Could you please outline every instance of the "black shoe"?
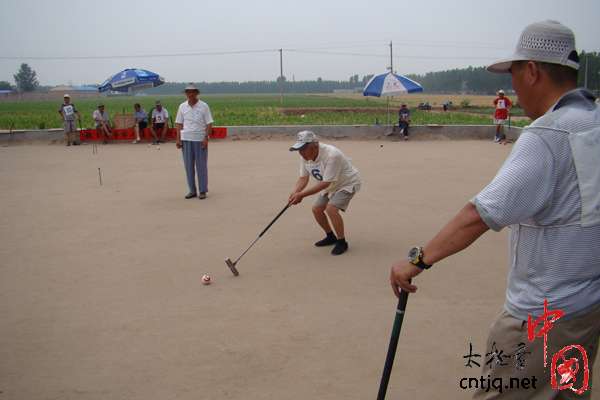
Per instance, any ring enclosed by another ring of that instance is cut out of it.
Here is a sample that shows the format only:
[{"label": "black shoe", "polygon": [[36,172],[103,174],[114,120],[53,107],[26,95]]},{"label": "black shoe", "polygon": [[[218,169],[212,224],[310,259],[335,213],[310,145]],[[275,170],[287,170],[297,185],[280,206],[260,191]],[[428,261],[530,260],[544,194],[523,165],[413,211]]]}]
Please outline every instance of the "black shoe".
[{"label": "black shoe", "polygon": [[333,232],[329,232],[325,238],[313,244],[318,247],[322,247],[332,245],[336,243],[337,239],[335,235]]},{"label": "black shoe", "polygon": [[331,252],[332,255],[340,255],[347,251],[348,247],[348,243],[344,239],[341,239],[337,240],[335,245]]},{"label": "black shoe", "polygon": [[206,196],[206,192],[201,192],[199,196],[200,201],[201,200],[206,199],[207,195]]},{"label": "black shoe", "polygon": [[185,197],[185,199],[189,199],[193,198],[197,196],[196,193],[188,193]]}]

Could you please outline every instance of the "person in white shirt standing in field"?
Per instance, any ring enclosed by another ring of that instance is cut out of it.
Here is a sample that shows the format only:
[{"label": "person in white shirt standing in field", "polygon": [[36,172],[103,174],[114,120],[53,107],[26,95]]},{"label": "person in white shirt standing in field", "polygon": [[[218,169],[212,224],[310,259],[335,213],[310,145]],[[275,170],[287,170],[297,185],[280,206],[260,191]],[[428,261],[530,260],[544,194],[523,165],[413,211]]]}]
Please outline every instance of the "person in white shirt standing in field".
[{"label": "person in white shirt standing in field", "polygon": [[[213,119],[208,105],[204,102],[198,99],[199,91],[194,85],[190,84],[185,89],[187,100],[179,106],[176,118],[176,129],[177,133],[176,146],[182,150],[184,163],[189,191],[185,198],[190,199],[197,196],[201,199],[205,199],[208,191],[208,173],[207,168],[208,146],[208,140],[209,136],[212,132]],[[199,195],[195,184],[196,173],[198,182]]]},{"label": "person in white shirt standing in field", "polygon": [[[305,197],[320,193],[315,202],[312,209],[316,221],[326,234],[325,238],[315,243],[315,246],[320,247],[335,245],[331,252],[332,255],[341,255],[348,249],[348,244],[345,239],[344,222],[339,210],[346,211],[353,196],[361,189],[361,179],[357,169],[353,167],[349,159],[338,149],[331,145],[319,143],[316,135],[311,131],[302,131],[297,134],[297,142],[291,147],[289,151],[298,151],[302,158],[300,169],[300,176],[289,198],[290,204],[298,204]],[[319,182],[306,190],[311,174]]]}]

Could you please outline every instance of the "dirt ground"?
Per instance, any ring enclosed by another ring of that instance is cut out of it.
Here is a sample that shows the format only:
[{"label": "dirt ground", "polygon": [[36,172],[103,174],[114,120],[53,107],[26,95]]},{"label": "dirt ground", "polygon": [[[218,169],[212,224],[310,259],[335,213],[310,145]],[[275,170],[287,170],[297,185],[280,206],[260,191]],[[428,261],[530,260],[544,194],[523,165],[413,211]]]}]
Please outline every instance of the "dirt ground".
[{"label": "dirt ground", "polygon": [[[290,143],[282,141],[227,141],[210,145],[210,190],[208,200],[183,200],[186,189],[181,157],[175,146],[117,145],[99,146],[99,154],[93,156],[91,146],[32,145],[0,148],[0,399],[146,400],[151,399],[375,399],[397,304],[387,281],[391,263],[404,257],[410,247],[424,242],[492,178],[511,148],[484,141],[436,142],[341,141],[336,143],[353,161],[365,179],[363,189],[354,199],[346,216],[350,252],[336,258],[311,244],[322,237],[310,214],[311,198],[290,209],[239,263],[240,277],[233,277],[222,260],[237,257],[284,205],[297,173],[299,155],[286,151]],[[463,399],[473,394],[458,387],[461,377],[480,377],[480,371],[463,366],[471,341],[474,351],[485,355],[485,339],[490,322],[503,306],[507,267],[507,233],[488,233],[467,250],[444,261],[418,277],[419,292],[410,297],[388,394],[389,399]],[[204,287],[199,280],[204,273],[211,274],[215,283]],[[103,186],[98,185],[98,167],[103,173]]]}]

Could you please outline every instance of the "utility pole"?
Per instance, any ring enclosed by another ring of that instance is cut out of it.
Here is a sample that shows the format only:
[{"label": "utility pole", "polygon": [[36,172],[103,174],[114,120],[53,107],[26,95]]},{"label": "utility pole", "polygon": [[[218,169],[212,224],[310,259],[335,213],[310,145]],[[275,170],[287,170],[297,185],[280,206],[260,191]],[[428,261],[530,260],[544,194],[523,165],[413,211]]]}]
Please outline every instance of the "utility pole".
[{"label": "utility pole", "polygon": [[394,73],[393,66],[393,45],[391,40],[389,45],[390,49],[390,72],[393,73]]},{"label": "utility pole", "polygon": [[585,67],[584,84],[584,88],[587,89],[588,87],[588,55],[586,52],[585,57]]},{"label": "utility pole", "polygon": [[284,99],[283,95],[284,91],[283,84],[284,86],[283,75],[283,49],[281,48],[279,49],[280,57],[280,79],[279,77],[280,85],[280,102],[283,106]]}]

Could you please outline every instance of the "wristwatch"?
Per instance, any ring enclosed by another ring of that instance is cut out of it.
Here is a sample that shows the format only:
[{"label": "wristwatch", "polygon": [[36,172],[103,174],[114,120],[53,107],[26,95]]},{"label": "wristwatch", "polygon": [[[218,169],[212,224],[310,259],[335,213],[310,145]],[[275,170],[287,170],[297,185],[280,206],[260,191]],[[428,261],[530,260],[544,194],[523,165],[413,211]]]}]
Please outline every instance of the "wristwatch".
[{"label": "wristwatch", "polygon": [[428,269],[433,265],[429,265],[425,263],[424,264],[423,258],[424,256],[422,247],[414,247],[412,248],[411,248],[408,254],[408,261],[412,264],[416,266],[421,269]]}]

